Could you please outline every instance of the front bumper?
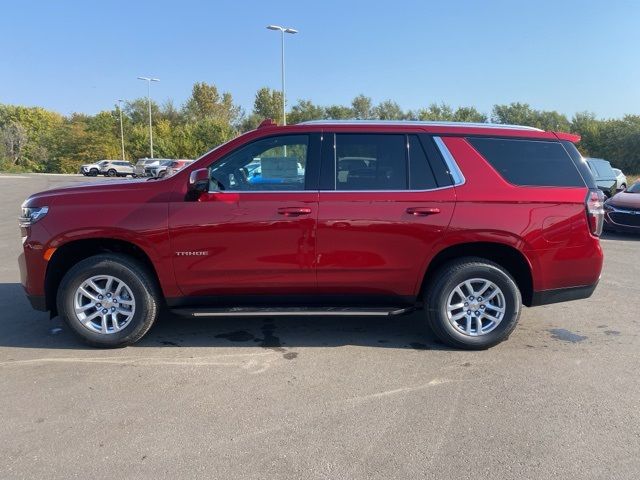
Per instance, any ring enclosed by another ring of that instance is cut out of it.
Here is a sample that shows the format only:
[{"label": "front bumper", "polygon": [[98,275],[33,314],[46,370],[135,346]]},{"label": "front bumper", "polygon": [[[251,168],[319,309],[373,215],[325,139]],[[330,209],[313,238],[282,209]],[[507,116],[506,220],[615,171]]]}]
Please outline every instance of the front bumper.
[{"label": "front bumper", "polygon": [[640,233],[640,210],[632,209],[625,209],[606,204],[605,209],[604,225],[607,230],[612,230],[636,233]]},{"label": "front bumper", "polygon": [[540,291],[534,291],[532,297],[531,306],[538,306],[576,300],[589,298],[595,290],[599,282],[594,283],[596,284],[590,285],[557,289]]}]

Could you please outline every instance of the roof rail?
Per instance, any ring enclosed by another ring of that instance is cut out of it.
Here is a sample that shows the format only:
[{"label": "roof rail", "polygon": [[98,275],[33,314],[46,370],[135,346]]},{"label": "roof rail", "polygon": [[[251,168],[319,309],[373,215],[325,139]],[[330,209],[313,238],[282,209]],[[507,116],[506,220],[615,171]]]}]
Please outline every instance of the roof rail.
[{"label": "roof rail", "polygon": [[466,128],[473,127],[480,128],[503,129],[537,131],[545,131],[534,127],[517,125],[488,123],[468,122],[435,121],[393,120],[314,120],[299,123],[299,125],[390,125],[404,125],[427,126],[436,126],[459,128]]}]

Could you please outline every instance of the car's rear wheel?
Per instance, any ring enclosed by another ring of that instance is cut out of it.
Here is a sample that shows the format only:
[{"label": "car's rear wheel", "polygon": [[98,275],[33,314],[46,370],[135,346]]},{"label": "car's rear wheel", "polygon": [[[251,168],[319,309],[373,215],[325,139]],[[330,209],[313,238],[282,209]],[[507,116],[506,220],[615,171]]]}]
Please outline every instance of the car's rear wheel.
[{"label": "car's rear wheel", "polygon": [[467,257],[447,264],[438,270],[428,287],[425,296],[425,306],[428,323],[437,337],[445,343],[456,348],[473,349],[484,349],[495,345],[508,338],[518,322],[522,305],[520,292],[513,278],[504,268],[490,261],[481,258]]},{"label": "car's rear wheel", "polygon": [[71,329],[86,342],[94,346],[110,348],[121,347],[133,344],[145,335],[157,318],[159,307],[157,288],[153,278],[145,267],[135,260],[127,256],[114,254],[100,254],[79,262],[65,274],[58,290],[57,300],[58,310]]}]

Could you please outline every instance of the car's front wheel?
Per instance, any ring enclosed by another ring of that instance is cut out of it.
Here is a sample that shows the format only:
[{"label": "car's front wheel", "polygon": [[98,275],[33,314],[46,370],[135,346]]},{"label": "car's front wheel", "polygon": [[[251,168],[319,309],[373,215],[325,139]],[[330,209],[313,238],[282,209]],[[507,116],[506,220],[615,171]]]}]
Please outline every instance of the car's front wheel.
[{"label": "car's front wheel", "polygon": [[94,177],[98,175],[99,172],[98,169],[97,169],[93,168],[95,169],[91,169],[89,173],[89,176],[94,176]]},{"label": "car's front wheel", "polygon": [[157,318],[159,307],[157,288],[152,276],[144,266],[130,257],[114,254],[101,254],[80,261],[65,274],[58,290],[57,301],[58,311],[72,330],[86,342],[94,346],[110,348],[121,347],[133,344],[145,335]]},{"label": "car's front wheel", "polygon": [[428,287],[425,296],[425,306],[428,323],[437,337],[445,343],[456,348],[473,349],[484,349],[495,345],[508,338],[518,322],[522,305],[521,295],[516,283],[509,273],[501,266],[485,259],[473,257],[467,257],[448,263],[438,270]]}]

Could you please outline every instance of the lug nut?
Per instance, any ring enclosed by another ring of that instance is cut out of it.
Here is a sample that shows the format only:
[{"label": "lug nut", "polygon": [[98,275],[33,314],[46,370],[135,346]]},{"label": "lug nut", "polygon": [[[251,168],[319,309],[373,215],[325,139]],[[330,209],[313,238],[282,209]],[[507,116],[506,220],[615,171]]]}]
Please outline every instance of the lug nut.
[{"label": "lug nut", "polygon": [[101,308],[102,304],[101,306],[101,303],[97,303],[96,306],[97,308]]},{"label": "lug nut", "polygon": [[107,309],[103,309],[102,312],[104,314],[108,313],[108,310]]},{"label": "lug nut", "polygon": [[465,302],[464,305],[466,307],[468,307],[469,304],[467,303],[469,302]]},{"label": "lug nut", "polygon": [[108,293],[107,296],[109,298],[111,298],[111,293]]},{"label": "lug nut", "polygon": [[467,310],[467,314],[470,315],[472,314],[471,310]]},{"label": "lug nut", "polygon": [[116,310],[115,307],[112,307],[111,310],[112,312]]},{"label": "lug nut", "polygon": [[478,311],[476,311],[475,314],[476,316],[480,316],[480,312]]},{"label": "lug nut", "polygon": [[98,295],[98,299],[101,300],[103,299],[103,296],[102,295]]},{"label": "lug nut", "polygon": [[485,305],[481,305],[480,307],[483,311],[485,309]]},{"label": "lug nut", "polygon": [[482,297],[478,297],[477,301],[478,299],[478,302],[482,302],[483,298],[482,300]]},{"label": "lug nut", "polygon": [[472,297],[471,295],[469,298],[470,301],[473,301],[474,299],[473,295]]}]

